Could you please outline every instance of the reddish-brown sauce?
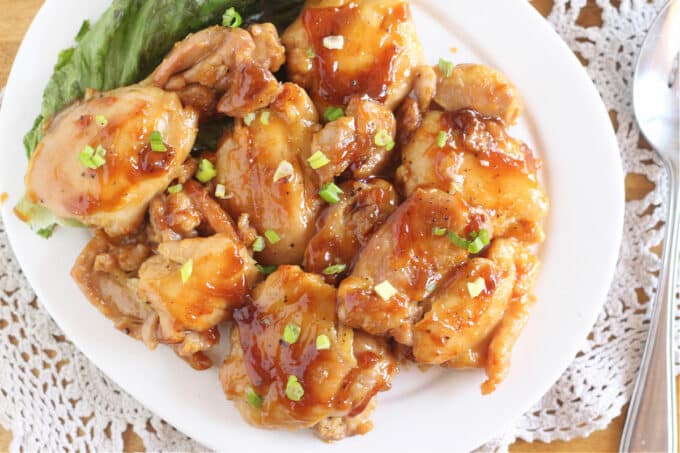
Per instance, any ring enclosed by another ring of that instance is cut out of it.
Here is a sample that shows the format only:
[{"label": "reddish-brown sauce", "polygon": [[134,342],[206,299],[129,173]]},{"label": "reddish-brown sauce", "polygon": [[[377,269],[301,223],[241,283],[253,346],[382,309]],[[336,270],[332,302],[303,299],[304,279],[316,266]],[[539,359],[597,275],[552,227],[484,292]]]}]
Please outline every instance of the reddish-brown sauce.
[{"label": "reddish-brown sauce", "polygon": [[[345,105],[354,94],[365,94],[376,100],[384,101],[390,84],[394,81],[396,69],[393,64],[405,47],[402,36],[395,30],[399,24],[410,19],[410,9],[406,2],[385,9],[379,31],[370,30],[366,35],[345,32],[362,23],[358,3],[351,2],[341,7],[321,8],[306,8],[302,14],[302,20],[316,55],[315,68],[318,74],[318,86],[311,91],[313,95],[326,103],[334,105]],[[373,49],[375,53],[374,64],[360,71],[348,71],[342,67],[342,61],[351,61],[353,49]],[[323,47],[323,39],[328,36],[342,35],[345,40],[344,50],[331,50]],[[358,36],[364,42],[354,43],[350,42]]]},{"label": "reddish-brown sauce", "polygon": [[[512,156],[503,151],[510,147],[499,145],[511,139],[505,130],[505,126],[500,119],[486,116],[472,109],[464,109],[453,112],[445,112],[441,118],[441,128],[445,131],[449,131],[456,148],[473,154],[488,162],[491,168],[514,168],[526,174],[535,174],[541,164],[534,156],[530,149],[523,142],[521,146],[521,156]],[[450,149],[451,142],[444,149]]]}]

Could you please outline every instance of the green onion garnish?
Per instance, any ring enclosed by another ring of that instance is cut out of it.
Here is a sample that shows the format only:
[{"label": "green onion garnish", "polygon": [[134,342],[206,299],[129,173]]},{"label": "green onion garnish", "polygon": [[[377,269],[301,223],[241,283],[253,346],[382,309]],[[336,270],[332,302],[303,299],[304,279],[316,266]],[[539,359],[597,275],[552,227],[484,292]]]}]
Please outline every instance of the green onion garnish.
[{"label": "green onion garnish", "polygon": [[246,391],[246,397],[249,404],[253,407],[257,409],[258,409],[262,406],[263,402],[263,397],[257,393],[253,387],[248,387]]},{"label": "green onion garnish", "polygon": [[260,114],[260,122],[264,125],[268,125],[269,123],[270,116],[270,112],[266,110]]},{"label": "green onion garnish", "polygon": [[327,276],[339,274],[345,271],[347,267],[345,264],[335,264],[325,268],[322,272],[325,275],[329,275]]},{"label": "green onion garnish", "polygon": [[222,23],[224,27],[235,28],[239,27],[243,23],[242,18],[240,14],[236,11],[234,7],[229,7],[223,15],[223,19]]},{"label": "green onion garnish", "polygon": [[301,330],[300,326],[294,323],[290,323],[285,326],[282,338],[286,343],[291,344],[296,343],[299,338]]},{"label": "green onion garnish", "polygon": [[386,280],[379,284],[374,287],[375,292],[385,301],[387,301],[399,292],[396,289],[389,281]]},{"label": "green onion garnish", "polygon": [[195,175],[196,179],[202,183],[206,183],[212,180],[218,174],[214,166],[210,161],[206,159],[202,159],[199,164],[199,168]]},{"label": "green onion garnish", "polygon": [[270,229],[264,232],[264,234],[267,239],[272,245],[278,243],[281,239],[277,232],[271,229]]},{"label": "green onion garnish", "polygon": [[95,170],[103,166],[106,162],[105,158],[106,154],[106,150],[100,145],[97,146],[96,150],[89,145],[87,145],[79,155],[79,160],[82,165],[86,168]]},{"label": "green onion garnish", "polygon": [[194,260],[190,259],[189,260],[185,262],[182,266],[180,270],[181,275],[181,279],[183,284],[187,282],[191,276],[193,271],[193,261]]},{"label": "green onion garnish", "polygon": [[152,151],[159,152],[166,152],[167,149],[163,141],[162,134],[158,131],[153,131],[150,135],[150,143]]},{"label": "green onion garnish", "polygon": [[471,282],[467,282],[467,287],[469,295],[473,298],[475,298],[481,294],[482,292],[486,290],[486,283],[483,277],[478,277],[477,279]]},{"label": "green onion garnish", "polygon": [[226,187],[222,184],[217,184],[215,188],[215,197],[219,199],[225,199],[229,198],[226,193]]},{"label": "green onion garnish", "polygon": [[442,74],[446,77],[450,77],[452,74],[454,68],[454,64],[451,62],[440,57],[439,61],[438,66]]},{"label": "green onion garnish", "polygon": [[268,275],[273,273],[277,270],[277,266],[275,265],[265,266],[258,264],[254,265],[258,270],[258,271],[264,275]]},{"label": "green onion garnish", "polygon": [[330,159],[320,150],[318,150],[307,160],[310,165],[312,169],[316,170],[325,166],[330,163]]},{"label": "green onion garnish", "polygon": [[393,138],[388,131],[383,129],[378,132],[375,136],[374,141],[377,146],[384,147],[387,151],[391,151],[394,147],[395,143]]},{"label": "green onion garnish", "polygon": [[305,54],[308,59],[311,59],[316,57],[316,53],[315,52],[312,48],[308,48]]},{"label": "green onion garnish", "polygon": [[103,115],[98,115],[95,117],[95,121],[102,127],[105,127],[108,123],[108,122],[107,118]]},{"label": "green onion garnish", "polygon": [[326,334],[322,334],[317,336],[316,341],[316,349],[319,350],[326,350],[330,349],[331,345],[330,339]]},{"label": "green onion garnish", "polygon": [[169,194],[175,194],[181,192],[183,189],[183,185],[180,183],[172,186],[169,186],[167,190]]},{"label": "green onion garnish", "polygon": [[300,401],[304,394],[304,390],[297,377],[291,374],[288,378],[285,391],[287,398],[293,401]]},{"label": "green onion garnish", "polygon": [[252,245],[253,251],[256,252],[262,252],[265,248],[265,241],[263,237],[258,235]]},{"label": "green onion garnish", "polygon": [[324,113],[324,118],[329,122],[334,121],[344,116],[344,112],[342,108],[333,106],[331,106],[326,109]]},{"label": "green onion garnish", "polygon": [[458,247],[468,250],[469,253],[476,254],[483,250],[485,246],[489,245],[490,241],[490,235],[487,229],[483,229],[478,232],[473,232],[470,234],[471,240],[467,240],[464,238],[451,231],[448,232],[449,239]]},{"label": "green onion garnish", "polygon": [[443,148],[446,144],[448,140],[449,136],[447,132],[443,131],[440,131],[437,137],[436,142],[438,146],[438,147]]},{"label": "green onion garnish", "polygon": [[274,174],[273,178],[273,182],[277,182],[278,180],[283,179],[290,177],[294,175],[294,168],[292,164],[286,160],[282,160],[279,164]]},{"label": "green onion garnish", "polygon": [[246,125],[246,126],[250,126],[253,121],[255,120],[256,116],[256,114],[254,113],[247,113],[243,118],[243,120]]},{"label": "green onion garnish", "polygon": [[435,236],[443,236],[447,233],[447,229],[446,228],[438,227],[434,227],[432,231]]},{"label": "green onion garnish", "polygon": [[344,193],[337,185],[332,182],[330,183],[324,184],[319,192],[320,197],[330,204],[337,204],[340,199],[340,195]]}]

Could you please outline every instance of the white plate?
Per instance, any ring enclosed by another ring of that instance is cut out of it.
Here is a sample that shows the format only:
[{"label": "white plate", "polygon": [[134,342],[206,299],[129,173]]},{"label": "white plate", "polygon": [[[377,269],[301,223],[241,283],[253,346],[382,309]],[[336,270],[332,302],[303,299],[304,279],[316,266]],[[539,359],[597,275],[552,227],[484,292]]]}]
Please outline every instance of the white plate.
[{"label": "white plate", "polygon": [[289,451],[364,451],[469,450],[499,434],[544,393],[569,364],[588,333],[604,301],[615,268],[622,230],[624,196],[622,171],[617,144],[606,111],[589,78],[569,49],[525,0],[412,0],[419,33],[429,60],[434,63],[441,55],[458,62],[471,61],[488,63],[503,70],[518,86],[526,105],[525,122],[513,132],[533,145],[545,162],[544,179],[553,206],[546,226],[547,240],[541,251],[543,266],[537,290],[538,299],[528,325],[515,348],[511,373],[494,394],[483,398],[478,387],[484,379],[482,371],[456,372],[407,370],[397,377],[391,391],[380,395],[373,432],[328,446],[306,432],[296,433],[257,430],[245,424],[231,403],[223,398],[215,370],[196,373],[165,347],[152,352],[120,333],[83,297],[69,275],[70,267],[89,236],[83,230],[62,228],[47,242],[33,233],[10,213],[12,207],[22,194],[22,177],[27,164],[21,140],[39,111],[41,95],[59,50],[72,44],[72,39],[84,18],[96,19],[109,2],[105,0],[48,0],[34,21],[20,49],[10,77],[0,119],[0,189],[11,196],[1,209],[11,244],[40,300],[66,334],[97,366],[134,397],[182,431],[211,448],[237,451],[284,450]]}]

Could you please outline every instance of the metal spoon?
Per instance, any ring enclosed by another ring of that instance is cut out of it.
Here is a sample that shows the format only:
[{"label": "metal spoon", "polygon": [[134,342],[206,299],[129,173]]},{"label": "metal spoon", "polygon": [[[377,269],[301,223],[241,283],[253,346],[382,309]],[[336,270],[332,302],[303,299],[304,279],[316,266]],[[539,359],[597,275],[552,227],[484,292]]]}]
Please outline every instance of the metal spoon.
[{"label": "metal spoon", "polygon": [[674,297],[676,284],[679,234],[678,203],[680,174],[679,119],[680,84],[678,62],[680,50],[680,0],[672,0],[664,7],[647,35],[639,56],[634,78],[633,91],[635,114],[643,134],[655,149],[667,168],[669,178],[668,215],[663,256],[663,265],[659,278],[660,284],[653,304],[648,336],[638,376],[636,381],[620,446],[620,452],[639,451],[677,452],[677,436],[675,382],[673,368],[673,333],[672,329]]}]

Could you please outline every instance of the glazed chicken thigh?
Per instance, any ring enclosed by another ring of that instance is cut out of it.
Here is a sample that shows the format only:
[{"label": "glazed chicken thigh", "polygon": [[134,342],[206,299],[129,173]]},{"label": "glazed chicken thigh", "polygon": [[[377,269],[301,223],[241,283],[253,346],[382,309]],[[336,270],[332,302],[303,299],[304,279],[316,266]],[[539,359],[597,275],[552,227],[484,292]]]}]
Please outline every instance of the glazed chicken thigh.
[{"label": "glazed chicken thigh", "polygon": [[266,428],[283,428],[291,430],[315,427],[317,434],[326,440],[336,440],[349,435],[366,433],[371,427],[368,417],[372,409],[375,394],[389,388],[390,382],[397,369],[397,364],[383,341],[354,331],[338,322],[335,309],[336,289],[324,283],[320,276],[305,273],[297,266],[282,266],[253,291],[251,304],[236,311],[230,353],[221,369],[220,378],[225,393],[229,399],[234,400],[243,417],[253,425]]},{"label": "glazed chicken thigh", "polygon": [[317,186],[311,181],[309,164],[302,158],[307,155],[313,134],[318,128],[318,116],[314,106],[304,90],[293,84],[287,83],[280,94],[268,109],[254,113],[248,122],[237,119],[232,131],[228,132],[217,154],[217,181],[224,185],[229,196],[226,203],[230,213],[235,219],[247,213],[251,224],[261,236],[269,236],[266,246],[257,256],[258,261],[268,264],[297,264],[301,263],[307,241],[314,233],[314,222],[321,208],[321,200],[317,194]]},{"label": "glazed chicken thigh", "polygon": [[497,237],[511,236],[529,242],[542,242],[544,235],[541,224],[548,210],[547,197],[538,180],[539,163],[525,144],[509,136],[502,121],[495,118],[484,116],[472,110],[466,109],[454,112],[433,111],[426,114],[420,127],[402,150],[403,162],[397,173],[397,181],[408,195],[420,188],[436,188],[451,193],[456,193],[470,205],[482,207],[491,213],[494,231]]},{"label": "glazed chicken thigh", "polygon": [[422,302],[443,278],[468,258],[468,250],[456,245],[444,234],[437,234],[439,229],[452,232],[464,238],[484,230],[491,235],[487,214],[482,211],[471,209],[456,197],[435,189],[416,191],[387,219],[361,251],[351,275],[341,282],[338,292],[338,313],[340,320],[349,326],[361,329],[373,335],[394,337],[397,342],[409,346],[413,344],[413,326],[422,317],[424,306]]},{"label": "glazed chicken thigh", "polygon": [[404,0],[308,0],[300,16],[281,36],[287,51],[289,77],[308,91],[321,112],[329,106],[345,106],[354,95],[366,95],[393,110],[409,92],[414,78],[413,69],[422,62],[422,51],[415,29],[408,2]]},{"label": "glazed chicken thigh", "polygon": [[285,60],[285,52],[275,27],[269,23],[252,25],[246,30],[238,28],[231,29],[217,26],[208,28],[191,35],[176,44],[174,48],[149,78],[149,82],[170,91],[177,92],[184,103],[194,107],[201,113],[201,119],[207,119],[214,115],[216,111],[231,116],[241,117],[252,111],[266,107],[281,91],[280,85],[272,73],[278,71]]},{"label": "glazed chicken thigh", "polygon": [[[43,205],[60,218],[78,220],[87,225],[104,229],[111,236],[125,235],[135,231],[143,221],[146,210],[151,199],[166,188],[189,154],[197,133],[197,114],[191,109],[184,109],[177,95],[152,87],[131,86],[104,93],[91,93],[89,98],[75,103],[61,112],[53,119],[31,158],[25,180],[28,201]],[[154,132],[160,134],[165,152],[152,151],[151,137]]]}]

